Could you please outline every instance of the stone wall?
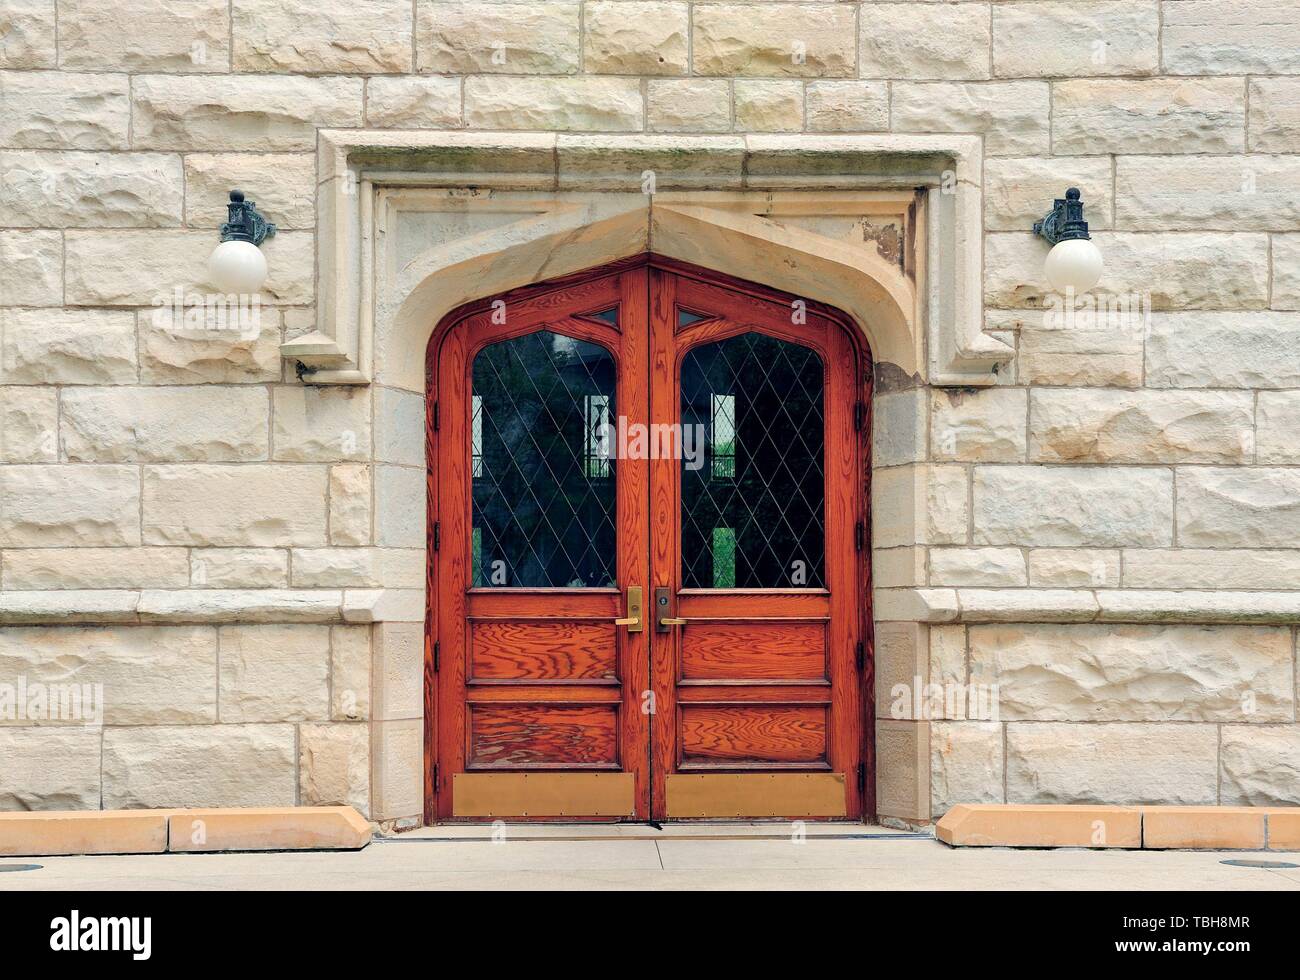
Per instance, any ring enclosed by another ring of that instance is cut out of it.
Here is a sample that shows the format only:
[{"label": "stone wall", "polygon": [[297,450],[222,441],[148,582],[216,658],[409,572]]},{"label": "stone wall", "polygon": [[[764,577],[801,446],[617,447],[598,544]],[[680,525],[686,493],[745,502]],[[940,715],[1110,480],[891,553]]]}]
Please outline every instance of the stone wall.
[{"label": "stone wall", "polygon": [[[1023,2],[733,3],[618,0],[518,4],[424,0],[7,0],[0,12],[0,623],[0,682],[104,684],[104,727],[0,719],[0,809],[350,802],[380,819],[413,817],[420,809],[423,548],[414,524],[375,516],[423,510],[422,408],[418,394],[376,387],[303,387],[278,345],[314,331],[318,128],[521,130],[647,134],[962,133],[982,136],[986,328],[1014,342],[1017,354],[989,389],[938,389],[884,375],[877,389],[874,521],[881,812],[921,821],[956,801],[1300,803],[1294,622],[1300,621],[1300,192],[1300,3],[1262,0],[1027,0]],[[236,336],[178,330],[156,312],[175,292],[210,291],[204,272],[229,187],[243,187],[281,231],[264,246],[271,268],[259,330]],[[1041,273],[1045,247],[1028,229],[1068,184],[1079,185],[1107,267],[1100,291],[1144,312],[1061,325]],[[998,688],[997,721],[894,709],[894,688],[921,682]]]}]

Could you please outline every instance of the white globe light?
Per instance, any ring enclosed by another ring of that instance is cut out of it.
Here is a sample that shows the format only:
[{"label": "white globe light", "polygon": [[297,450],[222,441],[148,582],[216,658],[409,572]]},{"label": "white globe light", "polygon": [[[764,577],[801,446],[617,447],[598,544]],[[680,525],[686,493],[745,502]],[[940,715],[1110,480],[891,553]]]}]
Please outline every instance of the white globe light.
[{"label": "white globe light", "polygon": [[1103,259],[1099,250],[1090,239],[1067,239],[1056,244],[1048,254],[1045,261],[1044,270],[1047,280],[1056,291],[1064,293],[1069,287],[1077,294],[1087,293],[1099,282],[1103,268]]},{"label": "white globe light", "polygon": [[208,265],[209,277],[218,288],[226,292],[240,294],[252,294],[258,291],[267,278],[268,268],[265,256],[258,247],[247,241],[232,240],[220,243],[211,254]]}]

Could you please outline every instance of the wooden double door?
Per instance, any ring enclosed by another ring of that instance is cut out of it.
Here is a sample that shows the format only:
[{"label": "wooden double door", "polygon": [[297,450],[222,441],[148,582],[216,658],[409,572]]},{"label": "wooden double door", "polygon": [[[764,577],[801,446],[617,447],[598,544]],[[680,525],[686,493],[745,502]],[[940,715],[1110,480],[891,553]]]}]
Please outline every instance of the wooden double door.
[{"label": "wooden double door", "polygon": [[873,811],[864,731],[871,709],[866,510],[870,363],[842,316],[813,304],[690,267],[647,256],[466,306],[442,321],[429,349],[430,583],[426,670],[426,819],[668,819],[702,817],[856,818]]}]

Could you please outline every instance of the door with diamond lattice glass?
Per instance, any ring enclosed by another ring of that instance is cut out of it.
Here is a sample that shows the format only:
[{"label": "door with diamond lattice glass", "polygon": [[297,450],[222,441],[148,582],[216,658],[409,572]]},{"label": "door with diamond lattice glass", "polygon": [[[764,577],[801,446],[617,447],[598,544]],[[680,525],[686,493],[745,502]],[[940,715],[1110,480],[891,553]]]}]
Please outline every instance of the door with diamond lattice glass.
[{"label": "door with diamond lattice glass", "polygon": [[859,598],[867,592],[862,520],[866,358],[842,323],[815,306],[682,265],[647,258],[472,305],[445,320],[430,346],[430,588],[427,816],[434,818],[641,819],[716,816],[855,817],[869,808],[862,781],[865,663]]}]

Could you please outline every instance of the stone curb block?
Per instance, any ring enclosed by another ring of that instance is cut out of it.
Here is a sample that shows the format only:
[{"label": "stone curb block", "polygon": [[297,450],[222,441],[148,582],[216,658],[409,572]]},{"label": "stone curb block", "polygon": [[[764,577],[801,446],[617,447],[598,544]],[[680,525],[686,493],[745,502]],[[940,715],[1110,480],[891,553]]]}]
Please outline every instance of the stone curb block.
[{"label": "stone curb block", "polygon": [[954,846],[1080,847],[1135,848],[1141,847],[1141,815],[1138,808],[1119,806],[1019,805],[958,805],[949,810],[935,827],[938,840]]},{"label": "stone curb block", "polygon": [[1300,850],[1300,808],[1211,806],[1150,806],[963,804],[952,807],[936,824],[936,838],[952,846],[1057,847],[1230,850]]},{"label": "stone curb block", "polygon": [[279,808],[191,809],[171,811],[168,820],[168,851],[188,853],[230,851],[348,849],[360,849],[371,841],[371,825],[350,806],[335,807]]},{"label": "stone curb block", "polygon": [[301,807],[112,811],[56,811],[0,813],[0,856],[42,856],[184,852],[288,850],[361,849],[372,840],[372,827],[352,806],[331,807]]},{"label": "stone curb block", "polygon": [[167,811],[47,811],[0,813],[0,856],[51,856],[64,855],[164,853],[167,848]]}]

